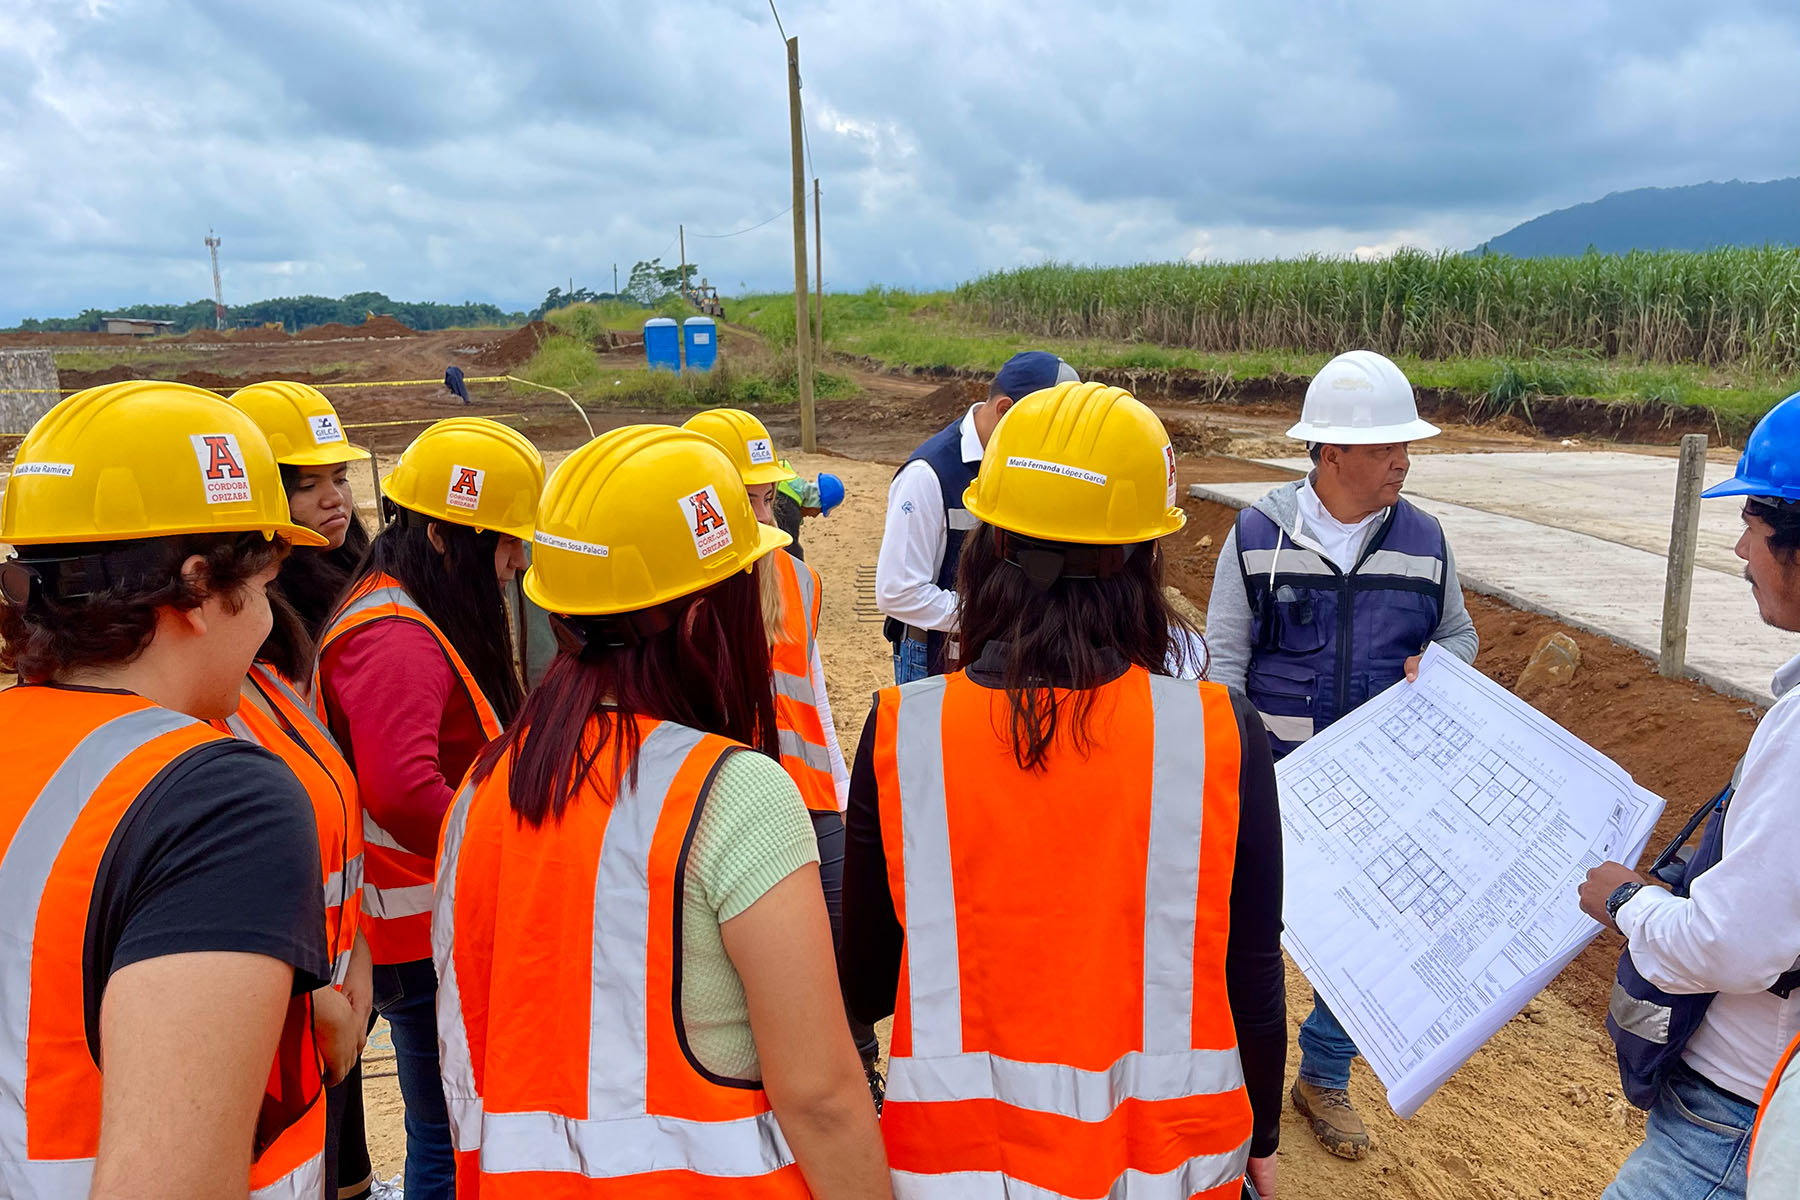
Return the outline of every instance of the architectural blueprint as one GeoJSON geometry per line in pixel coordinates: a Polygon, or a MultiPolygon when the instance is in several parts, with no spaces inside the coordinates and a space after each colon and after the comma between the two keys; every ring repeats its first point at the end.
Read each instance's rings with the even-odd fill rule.
{"type": "Polygon", "coordinates": [[[1600,931],[1577,907],[1577,888],[1588,869],[1608,858],[1634,864],[1664,806],[1618,766],[1435,644],[1426,654],[1417,683],[1396,685],[1295,750],[1277,768],[1284,832],[1286,949],[1335,1013],[1384,1084],[1395,1112],[1407,1117],[1600,931]]]}

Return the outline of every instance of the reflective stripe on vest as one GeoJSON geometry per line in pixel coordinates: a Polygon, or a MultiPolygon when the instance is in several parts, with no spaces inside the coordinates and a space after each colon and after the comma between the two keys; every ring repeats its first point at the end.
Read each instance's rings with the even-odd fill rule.
{"type": "Polygon", "coordinates": [[[535,830],[512,818],[507,792],[510,759],[503,759],[480,784],[465,784],[450,812],[442,844],[431,936],[436,970],[440,1064],[458,1165],[458,1197],[479,1196],[482,1178],[522,1172],[552,1172],[598,1181],[632,1180],[645,1196],[725,1195],[755,1179],[759,1195],[805,1197],[808,1192],[766,1099],[755,1085],[726,1086],[702,1077],[676,1045],[672,975],[679,950],[666,924],[680,897],[679,871],[667,870],[698,817],[702,788],[733,745],[674,724],[643,721],[636,784],[624,781],[610,804],[588,784],[569,803],[604,808],[604,822],[588,892],[581,897],[531,893],[531,886],[501,888],[494,857],[537,856],[561,837],[588,839],[563,849],[584,866],[568,887],[589,879],[583,852],[594,853],[591,823],[578,836],[567,832],[570,813],[535,830]],[[549,903],[558,913],[578,909],[591,924],[591,968],[586,969],[586,1063],[576,1095],[548,1095],[537,1064],[518,1062],[520,1039],[536,1048],[538,1023],[568,1029],[573,1014],[542,1011],[564,993],[535,986],[555,962],[501,962],[494,943],[518,931],[530,905],[549,903]],[[537,1011],[514,1010],[492,1000],[498,986],[530,988],[543,998],[537,1011]],[[466,1017],[476,1013],[478,1045],[466,1017]]]}
{"type": "Polygon", "coordinates": [[[1746,1200],[1791,1200],[1793,1186],[1800,1177],[1800,1036],[1790,1044],[1772,1073],[1761,1098],[1752,1132],[1751,1156],[1749,1160],[1750,1184],[1746,1200]],[[1783,1161],[1770,1170],[1767,1192],[1757,1174],[1759,1161],[1768,1164],[1770,1155],[1780,1155],[1783,1161]]]}
{"type": "MultiPolygon", "coordinates": [[[[11,772],[0,794],[0,1195],[33,1200],[85,1195],[90,1186],[99,1136],[102,1079],[87,1044],[83,1001],[85,933],[92,891],[111,840],[143,790],[183,754],[225,736],[205,723],[127,695],[16,687],[0,693],[0,731],[30,731],[28,744],[0,737],[11,772]]],[[[251,1171],[251,1184],[280,1163],[285,1173],[262,1184],[269,1197],[314,1196],[322,1185],[323,1099],[321,1090],[303,1117],[279,1135],[251,1171]],[[311,1172],[312,1190],[294,1190],[311,1172]]]]}
{"type": "Polygon", "coordinates": [[[222,723],[234,736],[263,746],[285,761],[311,798],[321,848],[322,894],[326,913],[326,938],[332,961],[332,985],[343,986],[362,914],[363,844],[360,801],[355,778],[334,737],[310,704],[265,663],[257,662],[251,668],[249,681],[281,719],[275,722],[253,704],[240,702],[239,711],[222,723]]]}
{"type": "MultiPolygon", "coordinates": [[[[430,955],[428,916],[432,906],[433,857],[408,849],[379,824],[372,812],[364,805],[361,820],[362,843],[367,856],[361,894],[361,927],[377,964],[417,961],[430,955]]],[[[378,574],[366,577],[329,621],[317,656],[312,689],[323,712],[326,694],[321,676],[328,646],[365,624],[384,619],[404,619],[422,626],[431,634],[463,687],[466,698],[489,740],[502,733],[501,723],[467,666],[448,639],[393,576],[378,574]]]]}
{"type": "Polygon", "coordinates": [[[1234,529],[1251,621],[1245,692],[1262,717],[1277,760],[1404,676],[1404,662],[1423,651],[1441,620],[1448,570],[1445,537],[1435,519],[1401,498],[1371,532],[1353,569],[1345,573],[1314,548],[1298,545],[1268,513],[1253,507],[1239,513],[1234,529]]]}
{"type": "Polygon", "coordinates": [[[771,648],[778,742],[782,765],[795,782],[809,811],[839,812],[838,796],[812,676],[820,596],[813,568],[789,555],[780,553],[765,560],[773,564],[782,591],[784,630],[771,648]]]}
{"type": "MultiPolygon", "coordinates": [[[[1093,1195],[1092,1186],[1110,1187],[1109,1195],[1181,1196],[1237,1187],[1248,1155],[1250,1123],[1241,1065],[1229,1020],[1210,1026],[1196,1015],[1196,982],[1207,988],[1208,1018],[1228,1010],[1223,978],[1223,947],[1199,916],[1227,908],[1235,848],[1236,754],[1208,779],[1208,742],[1236,751],[1238,730],[1222,688],[1150,676],[1136,669],[1102,691],[1150,718],[1148,797],[1122,797],[1119,821],[1144,820],[1141,1012],[1104,1035],[1108,1065],[1077,1067],[1065,1061],[1020,1061],[965,1042],[967,1029],[989,1039],[1008,1018],[992,996],[964,997],[964,981],[1007,971],[1003,948],[965,945],[960,918],[1026,903],[970,894],[970,888],[1001,886],[968,867],[983,856],[979,845],[953,846],[957,826],[950,777],[961,765],[995,761],[993,722],[978,719],[996,695],[959,673],[884,691],[877,736],[888,749],[881,801],[890,875],[905,933],[905,980],[889,1071],[883,1126],[893,1156],[895,1195],[920,1197],[1093,1195]],[[1102,1132],[1125,1105],[1137,1105],[1132,1137],[1106,1147],[1107,1181],[1088,1178],[1056,1154],[1083,1155],[1069,1139],[1076,1121],[1102,1132]],[[937,1154],[931,1133],[952,1120],[972,1129],[994,1128],[992,1148],[975,1144],[987,1134],[971,1133],[939,1170],[921,1170],[916,1159],[937,1154]],[[1152,1164],[1137,1158],[1137,1139],[1180,1146],[1186,1159],[1152,1164]],[[1152,1104],[1189,1105],[1160,1128],[1152,1104]],[[970,1158],[985,1152],[1002,1170],[972,1169],[970,1158]],[[1222,825],[1211,834],[1229,844],[1208,844],[1208,813],[1222,825]],[[1224,787],[1228,776],[1229,796],[1201,795],[1203,787],[1224,787]],[[992,1116],[971,1101],[998,1106],[992,1116]]],[[[1005,786],[1004,775],[983,774],[962,792],[965,811],[972,789],[986,794],[1005,786]]],[[[1093,754],[1132,757],[1132,750],[1102,743],[1093,754]]],[[[1044,926],[1043,939],[1056,939],[1055,925],[1044,926]]]]}

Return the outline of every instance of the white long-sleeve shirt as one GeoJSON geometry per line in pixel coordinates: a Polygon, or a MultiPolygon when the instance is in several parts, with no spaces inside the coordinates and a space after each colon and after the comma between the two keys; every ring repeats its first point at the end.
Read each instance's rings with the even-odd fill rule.
{"type": "MultiPolygon", "coordinates": [[[[884,615],[918,628],[943,632],[954,631],[957,602],[956,592],[937,586],[947,547],[948,518],[938,478],[928,463],[914,460],[900,469],[890,486],[883,536],[878,556],[875,587],[877,607],[884,615]]],[[[984,451],[974,420],[975,407],[971,407],[960,424],[961,450],[964,463],[980,463],[984,451]]]]}
{"type": "Polygon", "coordinates": [[[1694,881],[1685,900],[1656,887],[1644,887],[1618,910],[1617,919],[1639,973],[1656,986],[1672,993],[1719,992],[1683,1053],[1689,1065],[1720,1087],[1752,1102],[1759,1097],[1782,1052],[1800,1029],[1800,990],[1784,1000],[1765,990],[1800,959],[1800,871],[1795,870],[1795,851],[1800,845],[1800,656],[1777,672],[1772,689],[1778,699],[1753,734],[1725,821],[1722,859],[1694,881]]]}

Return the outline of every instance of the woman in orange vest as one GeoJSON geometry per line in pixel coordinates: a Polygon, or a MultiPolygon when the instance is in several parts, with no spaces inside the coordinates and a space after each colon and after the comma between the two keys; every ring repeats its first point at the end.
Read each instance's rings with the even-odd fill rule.
{"type": "MultiPolygon", "coordinates": [[[[820,872],[835,943],[841,936],[844,843],[843,804],[849,780],[832,717],[817,640],[823,587],[817,571],[790,552],[769,556],[759,567],[775,686],[776,721],[782,765],[799,788],[813,822],[820,853],[820,872]]],[[[761,525],[777,526],[774,507],[778,484],[799,476],[779,459],[765,425],[750,413],[734,409],[714,409],[692,416],[682,427],[711,438],[726,450],[747,490],[752,509],[761,525]]],[[[875,1068],[880,1048],[873,1027],[851,1018],[851,1027],[875,1097],[881,1095],[881,1079],[875,1068]]]]}
{"type": "Polygon", "coordinates": [[[965,670],[879,692],[852,769],[842,969],[851,1011],[867,1022],[895,1013],[882,1126],[897,1196],[915,1198],[1166,1196],[1237,1197],[1247,1173],[1265,1198],[1273,1194],[1286,1035],[1280,948],[1280,831],[1268,738],[1248,705],[1218,685],[1170,678],[1167,663],[1176,618],[1163,598],[1160,538],[1179,530],[1174,453],[1157,417],[1121,389],[1068,383],[1019,400],[996,427],[965,505],[982,522],[963,545],[958,589],[965,670]]]}
{"type": "Polygon", "coordinates": [[[517,711],[522,698],[502,587],[524,566],[524,550],[544,476],[542,460],[524,436],[489,419],[459,418],[437,422],[418,436],[381,483],[389,517],[321,639],[315,696],[355,772],[362,800],[365,868],[361,924],[372,954],[374,1006],[390,1023],[406,1111],[408,1200],[447,1200],[453,1187],[448,1118],[439,1079],[430,930],[434,853],[455,783],[517,711]]]}
{"type": "Polygon", "coordinates": [[[327,544],[288,553],[269,592],[274,624],[243,687],[236,732],[260,743],[286,761],[312,797],[323,857],[328,941],[333,950],[333,985],[314,993],[315,1034],[329,1067],[347,1051],[352,1057],[350,1068],[327,1072],[326,1193],[329,1200],[359,1200],[369,1194],[374,1182],[364,1129],[359,1053],[370,1025],[371,976],[368,944],[358,933],[362,871],[362,817],[353,772],[307,700],[296,713],[291,702],[310,690],[318,637],[371,540],[356,512],[348,471],[350,463],[369,460],[369,452],[351,445],[335,409],[320,390],[297,382],[269,381],[238,389],[228,400],[258,424],[275,454],[293,522],[319,534],[327,544]]]}
{"type": "Polygon", "coordinates": [[[0,568],[0,667],[20,677],[0,698],[0,947],[0,1191],[11,1197],[167,1198],[237,1194],[315,1200],[323,1186],[324,1105],[308,1000],[331,976],[313,810],[292,772],[270,753],[211,727],[238,709],[240,684],[272,620],[265,592],[287,545],[320,545],[324,539],[292,523],[269,446],[252,421],[213,393],[175,383],[127,382],[76,393],[46,413],[20,445],[0,511],[0,538],[17,550],[0,568]]]}
{"type": "MultiPolygon", "coordinates": [[[[293,520],[327,538],[327,546],[287,555],[278,577],[279,588],[315,643],[371,541],[357,513],[349,471],[352,464],[369,460],[370,452],[350,444],[338,415],[325,394],[308,384],[271,380],[237,390],[228,399],[257,422],[274,449],[293,520]]],[[[295,674],[276,664],[291,682],[310,686],[310,661],[295,674]]]]}
{"type": "Polygon", "coordinates": [[[878,1198],[890,1196],[874,1113],[842,1012],[811,824],[795,785],[778,764],[771,670],[753,565],[788,542],[786,534],[758,525],[732,462],[713,441],[666,425],[614,430],[580,448],[558,469],[544,496],[525,593],[552,616],[560,650],[511,730],[481,756],[445,825],[432,937],[440,982],[439,1024],[461,1199],[519,1197],[878,1198]]]}

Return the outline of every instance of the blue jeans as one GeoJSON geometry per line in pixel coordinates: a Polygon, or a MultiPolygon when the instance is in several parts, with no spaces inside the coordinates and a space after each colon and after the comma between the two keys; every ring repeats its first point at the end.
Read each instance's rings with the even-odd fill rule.
{"type": "Polygon", "coordinates": [[[431,960],[373,967],[374,1008],[388,1021],[392,1032],[398,1080],[404,1101],[407,1148],[403,1189],[408,1200],[454,1200],[455,1173],[446,1103],[440,1075],[435,1008],[437,981],[431,960]]]}
{"type": "Polygon", "coordinates": [[[929,673],[929,660],[927,644],[905,636],[898,643],[894,657],[894,681],[899,685],[926,678],[929,673]]]}
{"type": "Polygon", "coordinates": [[[1348,1088],[1352,1061],[1358,1054],[1357,1046],[1315,990],[1315,1005],[1299,1030],[1298,1041],[1301,1052],[1299,1079],[1316,1087],[1343,1090],[1348,1088]]]}
{"type": "Polygon", "coordinates": [[[1627,1158],[1614,1182],[1604,1192],[1601,1200],[1743,1200],[1747,1186],[1747,1155],[1757,1107],[1714,1088],[1683,1062],[1676,1067],[1648,1116],[1645,1141],[1627,1158]]]}

